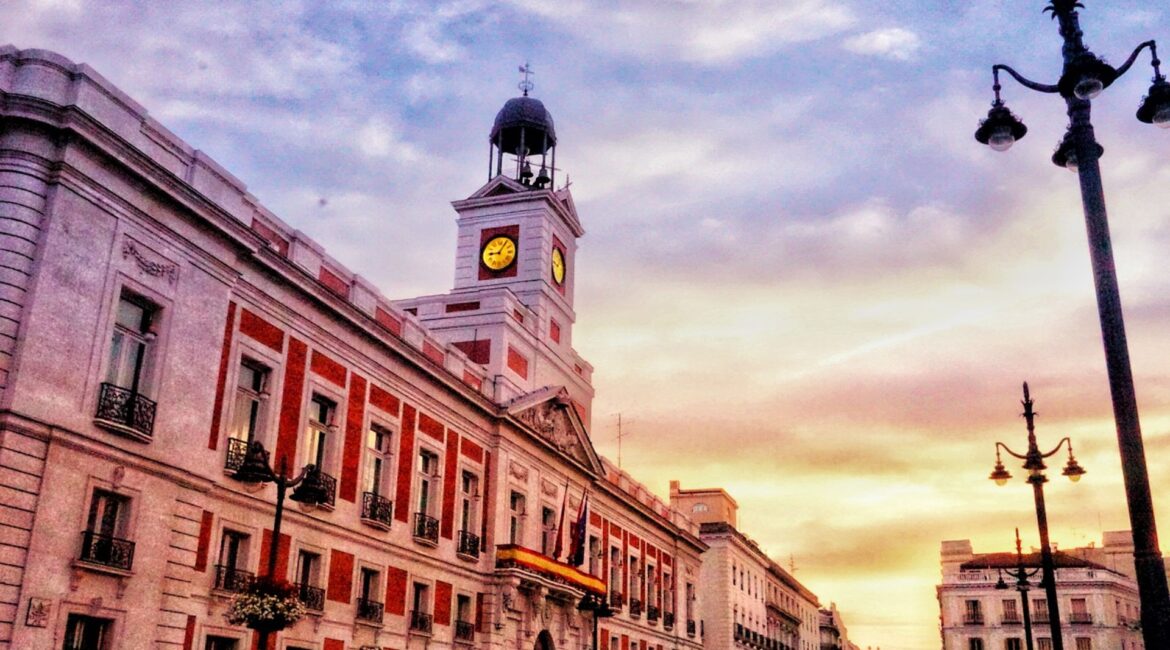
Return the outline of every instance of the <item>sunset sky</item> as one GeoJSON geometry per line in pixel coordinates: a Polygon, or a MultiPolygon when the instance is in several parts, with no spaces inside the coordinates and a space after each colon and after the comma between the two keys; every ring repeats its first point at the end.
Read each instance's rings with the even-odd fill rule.
{"type": "MultiPolygon", "coordinates": [[[[532,63],[535,91],[557,120],[558,163],[568,176],[586,233],[577,260],[575,347],[596,366],[593,441],[601,453],[616,460],[616,414],[624,422],[623,467],[664,498],[670,478],[687,487],[725,487],[740,503],[740,527],[827,603],[838,603],[853,641],[887,650],[937,650],[939,541],[972,538],[976,551],[1008,550],[1018,525],[1026,545],[1039,545],[1030,490],[1020,479],[998,489],[988,478],[996,439],[1022,450],[1021,381],[1031,384],[1043,447],[1070,435],[1087,476],[1075,486],[1055,475],[1047,490],[1052,537],[1061,546],[1085,545],[1128,525],[1076,177],[1048,160],[1066,125],[1062,101],[1005,81],[1003,97],[1031,131],[1005,155],[977,144],[971,135],[990,104],[991,64],[1003,62],[1040,81],[1054,83],[1060,72],[1060,39],[1040,0],[625,0],[272,3],[9,0],[0,4],[0,43],[52,50],[95,68],[174,132],[236,175],[262,203],[393,298],[445,292],[454,280],[455,220],[449,201],[467,197],[486,180],[489,130],[496,112],[516,91],[518,65],[532,63]]],[[[1095,102],[1095,120],[1155,501],[1166,547],[1170,543],[1170,215],[1170,133],[1137,122],[1133,116],[1152,75],[1147,54],[1095,102]]],[[[1083,0],[1082,25],[1091,49],[1117,65],[1141,42],[1155,37],[1170,55],[1170,6],[1163,2],[1083,0]]]]}

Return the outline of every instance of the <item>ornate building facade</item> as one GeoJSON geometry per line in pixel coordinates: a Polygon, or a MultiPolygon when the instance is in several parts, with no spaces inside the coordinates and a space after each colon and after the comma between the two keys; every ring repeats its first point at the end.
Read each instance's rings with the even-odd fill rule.
{"type": "MultiPolygon", "coordinates": [[[[702,555],[701,579],[705,592],[701,611],[706,630],[706,647],[721,650],[821,650],[821,619],[818,598],[792,575],[764,553],[757,543],[737,529],[737,502],[723,489],[682,489],[678,481],[672,481],[670,488],[671,507],[699,522],[701,539],[709,547],[702,555]]],[[[844,627],[838,631],[838,638],[844,638],[844,627]]]]}
{"type": "MultiPolygon", "coordinates": [[[[1053,646],[1048,605],[1044,589],[1040,585],[1040,553],[1031,551],[1019,557],[1013,552],[975,554],[969,540],[942,541],[941,552],[942,580],[937,589],[943,650],[1026,650],[1024,621],[1026,605],[1036,650],[1051,650],[1053,646]],[[1021,559],[1025,571],[1031,575],[1028,592],[1017,590],[1017,580],[1006,572],[1016,572],[1021,559]]],[[[1140,650],[1144,647],[1140,630],[1140,603],[1133,570],[1131,533],[1125,532],[1105,532],[1103,545],[1054,552],[1061,635],[1065,650],[1140,650]]]]}
{"type": "Polygon", "coordinates": [[[231,599],[274,564],[276,577],[293,583],[308,616],[269,637],[276,650],[465,647],[511,649],[698,650],[702,643],[699,526],[597,455],[589,439],[592,368],[572,349],[576,241],[584,232],[568,189],[555,189],[555,130],[542,103],[526,96],[507,102],[490,133],[494,160],[487,184],[455,205],[459,229],[455,288],[448,294],[394,302],[257,202],[238,179],[173,134],[98,73],[50,52],[0,48],[0,548],[0,648],[242,650],[257,645],[256,634],[224,618],[231,599]],[[262,448],[279,475],[291,477],[307,466],[315,497],[279,501],[272,485],[242,480],[262,448]],[[576,512],[585,529],[569,531],[576,512]]]}

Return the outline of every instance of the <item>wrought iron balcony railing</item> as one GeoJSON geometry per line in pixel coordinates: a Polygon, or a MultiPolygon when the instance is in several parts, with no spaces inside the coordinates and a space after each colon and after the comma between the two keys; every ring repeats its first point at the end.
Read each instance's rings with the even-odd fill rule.
{"type": "Polygon", "coordinates": [[[325,593],[324,588],[298,583],[296,586],[299,599],[307,610],[319,612],[324,611],[325,593]]]}
{"type": "Polygon", "coordinates": [[[319,473],[320,484],[325,492],[325,498],[319,505],[324,506],[331,509],[335,506],[336,488],[337,483],[336,478],[324,472],[319,473]]]}
{"type": "Polygon", "coordinates": [[[469,558],[478,558],[480,554],[480,536],[467,531],[459,531],[457,551],[458,554],[469,558]]]}
{"type": "Polygon", "coordinates": [[[654,605],[648,605],[646,609],[647,619],[648,623],[654,624],[659,620],[660,611],[658,607],[654,605]]]}
{"type": "Polygon", "coordinates": [[[254,574],[249,571],[238,569],[234,566],[220,565],[215,566],[216,571],[214,589],[231,592],[241,592],[248,588],[254,580],[254,574]]]}
{"type": "Polygon", "coordinates": [[[736,624],[734,630],[734,640],[739,641],[743,640],[745,637],[745,631],[742,624],[736,624]]]}
{"type": "Polygon", "coordinates": [[[392,501],[378,494],[370,492],[364,492],[362,500],[362,510],[361,519],[379,526],[390,527],[391,525],[393,513],[392,501]]]}
{"type": "Polygon", "coordinates": [[[1019,625],[1023,623],[1021,619],[1018,615],[1012,614],[1010,615],[1006,615],[1001,619],[1001,624],[1006,625],[1019,625]]]}
{"type": "Polygon", "coordinates": [[[358,597],[357,601],[356,620],[381,624],[383,620],[383,614],[384,608],[382,603],[358,597]]]}
{"type": "Polygon", "coordinates": [[[474,640],[474,626],[471,622],[463,621],[456,621],[455,626],[455,641],[470,642],[474,640]]]}
{"type": "Polygon", "coordinates": [[[437,544],[439,536],[439,520],[421,512],[415,512],[415,523],[413,531],[413,535],[416,540],[424,541],[433,544],[437,544]]]}
{"type": "Polygon", "coordinates": [[[233,473],[241,467],[244,461],[249,445],[249,441],[235,438],[229,438],[226,453],[224,468],[228,471],[233,473]]]}
{"type": "Polygon", "coordinates": [[[412,610],[410,616],[410,630],[419,633],[431,635],[432,627],[432,616],[428,613],[412,610]]]}
{"type": "Polygon", "coordinates": [[[108,383],[101,384],[95,418],[101,422],[113,424],[120,428],[128,429],[131,434],[148,440],[152,438],[156,407],[156,403],[135,391],[108,383]]]}
{"type": "Polygon", "coordinates": [[[965,614],[963,621],[964,625],[979,626],[984,625],[984,617],[980,614],[965,614]]]}
{"type": "Polygon", "coordinates": [[[132,568],[135,547],[135,543],[131,541],[97,533],[92,531],[83,531],[80,561],[92,564],[128,571],[132,568]]]}
{"type": "Polygon", "coordinates": [[[663,621],[664,629],[668,630],[668,631],[672,629],[675,623],[675,616],[674,612],[667,611],[663,615],[663,621]]]}
{"type": "Polygon", "coordinates": [[[688,619],[686,622],[686,634],[690,637],[694,637],[696,634],[696,621],[692,619],[688,619]]]}
{"type": "Polygon", "coordinates": [[[1049,616],[1047,611],[1042,611],[1033,613],[1031,617],[1031,622],[1034,624],[1042,624],[1046,625],[1049,624],[1049,616]]]}
{"type": "Polygon", "coordinates": [[[617,591],[610,591],[609,596],[609,601],[611,608],[616,609],[620,609],[624,604],[624,599],[622,593],[617,591]]]}
{"type": "Polygon", "coordinates": [[[1072,624],[1092,624],[1092,615],[1088,612],[1074,612],[1069,613],[1069,622],[1072,624]]]}
{"type": "Polygon", "coordinates": [[[630,616],[636,618],[641,616],[642,610],[642,603],[640,599],[634,598],[630,598],[629,603],[629,612],[630,616]]]}

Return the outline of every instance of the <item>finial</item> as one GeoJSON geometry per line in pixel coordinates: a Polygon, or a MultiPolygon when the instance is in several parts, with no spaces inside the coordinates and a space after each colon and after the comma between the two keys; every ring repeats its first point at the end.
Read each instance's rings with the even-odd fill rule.
{"type": "Polygon", "coordinates": [[[523,74],[524,76],[523,80],[518,84],[518,88],[523,91],[523,96],[527,97],[529,93],[534,87],[534,83],[530,80],[530,76],[534,74],[528,62],[525,62],[525,64],[519,67],[519,72],[523,74]]]}

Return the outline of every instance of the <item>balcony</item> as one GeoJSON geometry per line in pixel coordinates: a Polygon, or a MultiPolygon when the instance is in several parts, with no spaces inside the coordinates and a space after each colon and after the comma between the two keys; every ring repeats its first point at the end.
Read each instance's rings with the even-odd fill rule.
{"type": "Polygon", "coordinates": [[[231,473],[235,473],[243,464],[249,445],[249,441],[241,439],[229,438],[227,448],[224,467],[225,471],[231,473]]]}
{"type": "Polygon", "coordinates": [[[458,536],[457,555],[466,559],[474,560],[478,560],[480,553],[480,540],[479,536],[464,530],[460,530],[458,536]]]}
{"type": "Polygon", "coordinates": [[[615,591],[611,591],[609,594],[609,599],[610,607],[615,610],[620,610],[624,603],[624,599],[622,593],[615,591]]]}
{"type": "Polygon", "coordinates": [[[335,505],[336,487],[337,483],[336,478],[324,472],[319,472],[320,485],[325,490],[325,499],[318,505],[332,510],[335,505]]]}
{"type": "Polygon", "coordinates": [[[647,618],[647,622],[652,625],[657,623],[658,619],[659,619],[660,611],[658,607],[654,605],[648,605],[646,609],[647,618]]]}
{"type": "Polygon", "coordinates": [[[432,631],[432,616],[428,613],[412,610],[410,616],[409,628],[411,632],[421,634],[430,635],[432,631]]]}
{"type": "Polygon", "coordinates": [[[81,562],[124,571],[130,571],[132,567],[135,546],[134,542],[96,533],[92,531],[83,531],[81,553],[79,558],[81,562]]]}
{"type": "Polygon", "coordinates": [[[1045,625],[1049,624],[1049,616],[1047,611],[1043,611],[1039,612],[1032,613],[1031,621],[1034,625],[1041,624],[1045,625]]]}
{"type": "Polygon", "coordinates": [[[642,603],[640,599],[634,598],[630,598],[629,603],[629,615],[633,618],[639,618],[642,613],[642,603]]]}
{"type": "Polygon", "coordinates": [[[1001,620],[1001,625],[1021,625],[1023,620],[1017,615],[1013,614],[1011,615],[1005,615],[1001,620]]]}
{"type": "Polygon", "coordinates": [[[381,624],[383,620],[383,603],[361,598],[357,598],[356,620],[369,623],[381,624]]]}
{"type": "Polygon", "coordinates": [[[315,612],[320,612],[324,611],[325,594],[325,589],[310,585],[298,583],[296,586],[299,599],[306,609],[315,612]]]}
{"type": "Polygon", "coordinates": [[[439,520],[422,512],[416,512],[413,531],[413,536],[415,540],[431,545],[437,545],[439,536],[439,520]]]}
{"type": "Polygon", "coordinates": [[[667,611],[663,615],[663,623],[665,631],[669,631],[673,629],[675,622],[675,616],[674,612],[667,611]]]}
{"type": "Polygon", "coordinates": [[[1075,611],[1070,613],[1069,618],[1069,624],[1092,624],[1092,615],[1087,612],[1081,612],[1075,611]]]}
{"type": "Polygon", "coordinates": [[[549,597],[559,601],[576,603],[586,596],[597,600],[604,599],[606,592],[606,585],[597,577],[583,572],[577,568],[555,560],[534,550],[512,544],[497,545],[495,571],[496,577],[518,582],[518,586],[521,590],[544,589],[549,597]]]}
{"type": "Polygon", "coordinates": [[[686,633],[688,637],[694,637],[696,634],[696,621],[692,619],[688,619],[686,622],[686,633]]]}
{"type": "Polygon", "coordinates": [[[363,492],[361,517],[364,522],[379,528],[390,529],[393,513],[392,501],[378,494],[370,492],[363,492]]]}
{"type": "Polygon", "coordinates": [[[736,624],[734,630],[734,641],[743,641],[745,638],[745,631],[742,624],[736,624]]]}
{"type": "Polygon", "coordinates": [[[156,407],[156,403],[135,391],[107,383],[102,383],[100,390],[95,418],[96,423],[106,428],[144,442],[149,442],[152,438],[156,407]]]}
{"type": "Polygon", "coordinates": [[[244,591],[251,585],[254,580],[253,572],[238,569],[232,566],[222,565],[216,565],[216,569],[214,589],[229,592],[236,593],[244,591]]]}
{"type": "Polygon", "coordinates": [[[984,625],[984,616],[980,613],[968,613],[964,615],[963,624],[969,626],[980,626],[984,625]]]}
{"type": "Polygon", "coordinates": [[[455,634],[454,638],[456,642],[472,643],[474,639],[474,626],[472,623],[464,621],[456,621],[455,626],[455,634]]]}

